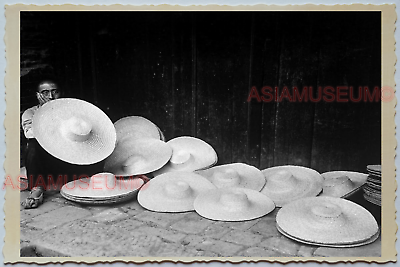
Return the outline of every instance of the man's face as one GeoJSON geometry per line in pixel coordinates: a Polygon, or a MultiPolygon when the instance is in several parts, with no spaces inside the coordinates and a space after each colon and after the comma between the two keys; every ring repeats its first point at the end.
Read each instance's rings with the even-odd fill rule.
{"type": "Polygon", "coordinates": [[[58,88],[57,84],[54,83],[50,81],[48,82],[44,82],[40,84],[38,89],[37,96],[38,100],[41,105],[49,101],[59,98],[61,94],[61,92],[58,88]]]}

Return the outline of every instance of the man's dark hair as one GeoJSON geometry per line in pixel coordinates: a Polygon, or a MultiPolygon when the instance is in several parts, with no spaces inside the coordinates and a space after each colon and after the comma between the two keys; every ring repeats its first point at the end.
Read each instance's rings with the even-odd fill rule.
{"type": "Polygon", "coordinates": [[[46,77],[43,77],[37,85],[36,90],[37,91],[39,91],[40,84],[41,85],[45,83],[53,83],[57,85],[58,89],[61,89],[61,87],[58,79],[54,77],[50,76],[46,77]]]}

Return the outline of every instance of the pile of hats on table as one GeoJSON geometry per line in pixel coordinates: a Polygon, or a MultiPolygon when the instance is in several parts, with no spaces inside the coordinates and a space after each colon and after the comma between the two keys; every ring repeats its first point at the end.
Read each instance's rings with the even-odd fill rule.
{"type": "MultiPolygon", "coordinates": [[[[94,110],[84,112],[72,111],[47,114],[61,104],[60,99],[45,104],[46,110],[39,116],[45,116],[47,120],[59,120],[61,126],[50,133],[61,137],[62,149],[69,150],[68,146],[80,148],[83,155],[79,162],[90,162],[105,159],[104,172],[91,177],[72,182],[63,186],[61,193],[65,198],[78,202],[91,203],[108,203],[121,201],[130,198],[138,192],[137,198],[140,205],[149,210],[157,212],[176,212],[195,211],[202,216],[211,220],[232,221],[243,221],[259,218],[271,212],[277,207],[281,207],[276,216],[277,229],[284,235],[300,242],[321,246],[350,247],[371,243],[379,237],[379,228],[375,219],[365,208],[343,198],[354,194],[367,180],[367,174],[352,172],[329,172],[321,175],[317,171],[299,166],[279,166],[260,170],[247,164],[237,163],[214,166],[217,162],[217,153],[208,143],[193,137],[178,137],[166,142],[161,130],[152,122],[142,117],[134,116],[122,118],[113,125],[104,114],[93,115],[94,110]],[[146,177],[140,175],[154,176],[145,184],[146,177]]],[[[75,100],[69,99],[65,105],[79,109],[75,104],[75,100]]],[[[43,119],[34,119],[34,124],[43,119]]]]}

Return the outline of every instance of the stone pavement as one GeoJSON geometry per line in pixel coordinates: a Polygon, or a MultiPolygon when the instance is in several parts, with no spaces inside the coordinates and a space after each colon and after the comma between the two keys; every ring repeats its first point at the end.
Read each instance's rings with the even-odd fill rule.
{"type": "MultiPolygon", "coordinates": [[[[140,206],[135,198],[125,202],[111,205],[82,205],[66,200],[57,192],[46,192],[44,203],[37,209],[25,210],[21,208],[20,216],[20,234],[21,256],[43,256],[47,257],[60,256],[96,256],[115,257],[120,256],[167,257],[327,257],[331,256],[340,257],[381,257],[381,242],[380,238],[372,244],[354,248],[334,248],[320,247],[302,244],[291,240],[277,232],[275,219],[278,209],[261,218],[243,222],[222,222],[209,220],[202,217],[195,212],[173,213],[158,213],[146,210],[140,206]]],[[[21,194],[21,200],[25,199],[28,193],[24,190],[21,194]]]]}

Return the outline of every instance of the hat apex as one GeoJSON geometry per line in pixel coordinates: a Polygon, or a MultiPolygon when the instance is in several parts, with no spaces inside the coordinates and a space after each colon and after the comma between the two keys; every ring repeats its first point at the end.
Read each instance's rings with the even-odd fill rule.
{"type": "Polygon", "coordinates": [[[215,171],[212,175],[213,181],[214,184],[218,187],[229,187],[234,186],[239,184],[241,179],[238,172],[232,168],[226,168],[228,169],[223,169],[215,171]]]}
{"type": "Polygon", "coordinates": [[[259,191],[265,186],[266,180],[262,172],[257,168],[253,166],[247,164],[241,163],[235,163],[231,164],[226,164],[217,166],[207,169],[195,172],[210,180],[217,188],[223,188],[238,187],[251,189],[259,191]]]}
{"type": "Polygon", "coordinates": [[[291,190],[298,185],[299,181],[296,178],[290,171],[285,170],[281,170],[268,177],[268,186],[270,190],[274,190],[276,192],[283,192],[291,190]]]}
{"type": "Polygon", "coordinates": [[[179,151],[173,150],[172,155],[170,161],[171,166],[175,169],[177,170],[182,169],[186,167],[192,165],[195,160],[193,154],[188,151],[184,150],[177,150],[179,151]]]}
{"type": "Polygon", "coordinates": [[[172,198],[181,199],[187,198],[191,195],[193,194],[193,190],[187,182],[181,181],[177,181],[175,182],[166,184],[165,189],[165,191],[166,195],[172,198]]]}
{"type": "Polygon", "coordinates": [[[222,221],[242,221],[249,220],[261,217],[271,212],[275,207],[274,202],[269,198],[258,191],[251,189],[236,187],[232,187],[230,188],[216,188],[202,193],[195,199],[194,204],[195,209],[198,214],[208,219],[222,221]]]}
{"type": "Polygon", "coordinates": [[[91,123],[83,119],[73,116],[71,117],[65,120],[63,124],[61,124],[61,132],[63,136],[72,141],[81,142],[88,140],[92,133],[92,128],[91,123]]]}
{"type": "Polygon", "coordinates": [[[282,166],[271,167],[262,171],[267,181],[265,187],[260,191],[264,194],[270,197],[274,201],[276,206],[281,207],[288,203],[301,198],[313,196],[317,196],[322,190],[323,178],[318,172],[312,169],[300,166],[288,165],[284,165],[282,166]]]}
{"type": "Polygon", "coordinates": [[[220,199],[220,203],[226,208],[232,211],[237,211],[246,210],[250,205],[250,203],[246,193],[238,191],[237,192],[233,191],[231,192],[226,192],[222,193],[220,199]]]}

